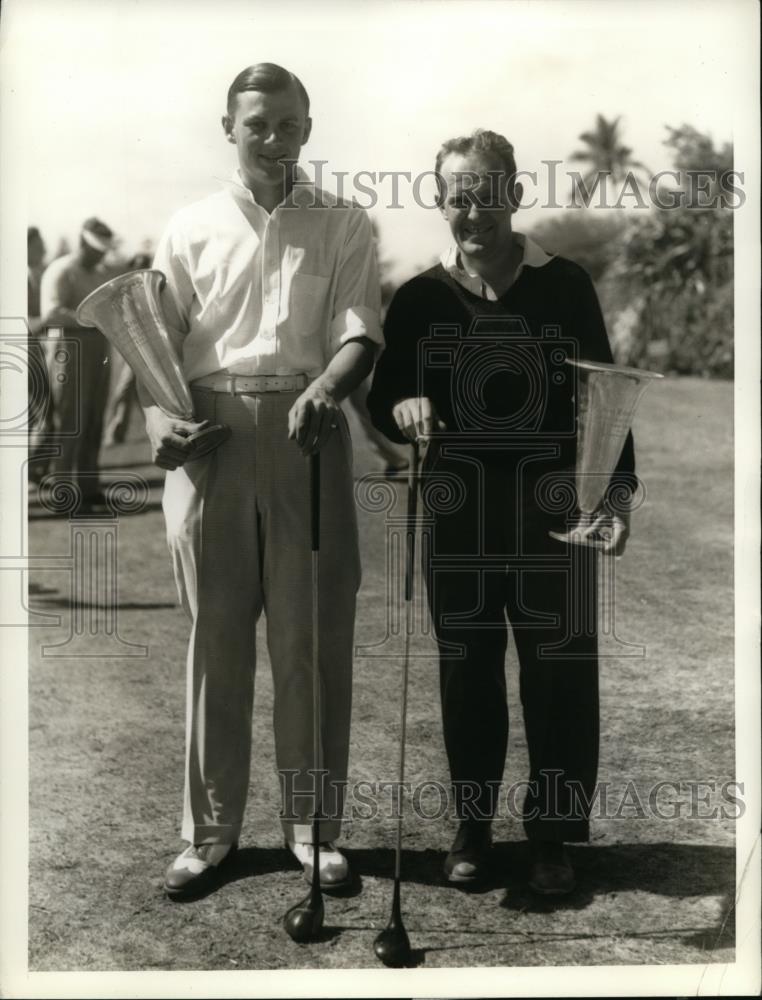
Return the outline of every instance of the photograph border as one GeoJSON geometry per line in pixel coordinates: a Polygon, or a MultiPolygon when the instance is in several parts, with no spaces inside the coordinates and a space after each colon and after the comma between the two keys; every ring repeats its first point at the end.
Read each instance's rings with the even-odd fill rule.
{"type": "MultiPolygon", "coordinates": [[[[735,311],[736,381],[734,393],[735,451],[735,661],[736,777],[744,783],[745,816],[737,822],[736,962],[731,964],[584,967],[376,970],[321,969],[292,971],[106,972],[29,972],[27,967],[28,857],[27,632],[22,628],[3,628],[0,682],[0,853],[0,994],[15,997],[174,997],[188,995],[215,997],[415,996],[419,997],[633,995],[753,995],[760,990],[760,776],[759,575],[760,519],[759,515],[760,219],[759,11],[755,3],[736,0],[716,7],[718,19],[732,10],[747,27],[741,48],[733,55],[743,66],[733,116],[733,138],[736,161],[745,172],[746,204],[735,212],[735,311]]],[[[23,0],[5,0],[0,23],[0,147],[3,151],[0,190],[1,241],[0,246],[0,323],[26,314],[24,231],[28,223],[23,139],[30,110],[22,99],[25,68],[13,60],[14,25],[22,15],[23,0]]],[[[25,523],[25,474],[26,446],[21,442],[0,440],[0,554],[14,554],[19,551],[18,525],[25,523]]],[[[24,404],[20,380],[0,367],[0,421],[10,419],[24,404]]],[[[0,573],[0,602],[6,606],[17,599],[15,574],[0,573]]],[[[572,9],[584,0],[547,0],[554,8],[572,9]]],[[[429,0],[430,9],[447,0],[429,0]]],[[[686,13],[695,4],[684,2],[686,13]]]]}

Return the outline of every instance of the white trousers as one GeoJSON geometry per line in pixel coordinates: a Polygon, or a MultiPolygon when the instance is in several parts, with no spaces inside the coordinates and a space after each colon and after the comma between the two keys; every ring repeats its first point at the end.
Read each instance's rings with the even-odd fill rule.
{"type": "Polygon", "coordinates": [[[321,699],[321,780],[315,781],[313,755],[310,510],[309,505],[309,462],[287,436],[287,414],[299,393],[271,393],[242,397],[193,388],[196,418],[230,425],[231,438],[212,453],[167,474],[163,503],[178,592],[192,623],[187,662],[186,761],[183,838],[193,843],[238,841],[249,784],[255,663],[255,627],[264,609],[273,679],[276,762],[283,788],[281,821],[286,834],[299,841],[310,842],[315,787],[320,788],[321,840],[339,836],[348,761],[355,606],[360,569],[349,432],[343,414],[321,453],[321,519],[319,596],[321,699]]]}

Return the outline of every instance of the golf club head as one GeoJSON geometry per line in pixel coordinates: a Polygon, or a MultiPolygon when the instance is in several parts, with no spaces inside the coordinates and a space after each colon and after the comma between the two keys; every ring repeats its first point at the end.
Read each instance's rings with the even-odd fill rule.
{"type": "Polygon", "coordinates": [[[377,957],[386,967],[399,968],[409,965],[411,958],[410,942],[406,931],[403,925],[392,920],[386,928],[378,934],[374,942],[374,950],[377,957]]]}
{"type": "Polygon", "coordinates": [[[318,937],[322,929],[324,920],[324,907],[322,897],[315,898],[312,892],[300,902],[288,910],[284,917],[284,927],[291,939],[298,943],[302,943],[314,940],[318,937]]]}

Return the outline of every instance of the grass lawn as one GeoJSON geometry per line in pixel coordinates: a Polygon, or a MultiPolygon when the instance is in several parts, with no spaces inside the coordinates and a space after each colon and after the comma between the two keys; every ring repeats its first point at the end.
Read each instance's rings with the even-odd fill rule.
{"type": "MultiPolygon", "coordinates": [[[[596,819],[590,844],[571,849],[580,888],[561,903],[539,902],[524,887],[525,846],[520,821],[509,816],[495,823],[499,877],[494,888],[467,895],[441,885],[439,872],[456,823],[408,819],[405,835],[403,905],[416,960],[425,967],[579,965],[730,962],[734,956],[733,898],[735,873],[734,820],[709,815],[722,802],[718,784],[734,779],[732,385],[687,378],[665,380],[649,389],[635,426],[638,469],[648,489],[626,556],[616,564],[615,634],[604,636],[601,666],[602,725],[600,778],[621,814],[596,819]],[[718,783],[673,819],[658,819],[624,797],[629,783],[646,802],[649,788],[659,781],[718,783]]],[[[69,635],[71,580],[66,567],[38,568],[29,577],[32,611],[60,617],[60,625],[44,619],[30,632],[30,968],[34,970],[146,970],[376,967],[372,941],[389,916],[395,823],[352,819],[344,839],[360,883],[341,897],[326,897],[326,940],[299,947],[282,931],[281,916],[305,891],[300,870],[281,845],[271,723],[272,687],[265,645],[259,638],[252,780],[242,848],[228,884],[195,904],[173,905],[162,893],[163,871],[180,847],[184,725],[184,659],[188,626],[176,602],[159,505],[162,473],[148,465],[147,445],[135,426],[127,443],[103,453],[110,478],[123,468],[148,478],[149,496],[143,511],[117,520],[118,636],[132,648],[101,637],[108,623],[98,607],[89,622],[106,654],[148,651],[146,655],[60,656],[72,647],[47,648],[69,635]]],[[[384,637],[387,617],[384,513],[361,513],[364,578],[358,612],[351,780],[395,780],[401,639],[373,649],[384,637]]],[[[428,635],[418,634],[411,666],[407,755],[409,781],[446,780],[434,647],[428,635]]],[[[52,557],[68,552],[70,525],[31,505],[30,538],[33,553],[52,557]]],[[[507,660],[512,723],[506,782],[519,781],[528,774],[513,650],[507,660]]],[[[374,463],[357,434],[356,474],[364,475],[374,463]]]]}

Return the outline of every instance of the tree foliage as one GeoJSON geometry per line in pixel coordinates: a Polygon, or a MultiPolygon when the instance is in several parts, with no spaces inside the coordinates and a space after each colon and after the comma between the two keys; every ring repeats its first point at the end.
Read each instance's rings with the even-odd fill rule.
{"type": "Polygon", "coordinates": [[[643,163],[633,158],[633,150],[622,142],[620,121],[621,115],[609,122],[603,115],[597,114],[594,129],[582,133],[578,138],[584,143],[586,148],[573,152],[569,158],[574,161],[579,161],[589,164],[588,169],[582,177],[582,182],[586,190],[590,190],[600,175],[609,176],[614,183],[623,182],[632,170],[646,170],[643,163]]]}
{"type": "MultiPolygon", "coordinates": [[[[640,217],[632,217],[611,268],[611,278],[619,301],[636,307],[637,321],[620,346],[626,362],[643,365],[656,358],[667,371],[733,377],[733,214],[720,201],[713,207],[699,208],[690,190],[687,198],[672,209],[653,209],[640,217]]],[[[723,175],[732,169],[732,147],[727,143],[716,149],[710,137],[685,124],[678,129],[670,128],[665,144],[672,149],[675,168],[681,175],[680,185],[688,188],[687,172],[701,172],[710,179],[712,188],[717,191],[723,175]]]]}
{"type": "Polygon", "coordinates": [[[543,220],[533,227],[532,236],[546,251],[572,259],[585,268],[595,281],[602,278],[610,264],[612,256],[622,238],[625,229],[623,220],[617,214],[604,216],[584,209],[571,209],[543,220]]]}
{"type": "Polygon", "coordinates": [[[674,166],[680,171],[703,170],[710,169],[722,174],[733,169],[733,144],[725,143],[719,148],[715,147],[710,136],[705,135],[686,123],[677,128],[665,126],[669,134],[663,143],[674,151],[673,156],[674,166]]]}
{"type": "MultiPolygon", "coordinates": [[[[678,128],[667,127],[666,147],[670,150],[677,177],[670,208],[651,208],[622,215],[576,208],[542,222],[531,232],[545,248],[571,258],[586,268],[598,285],[618,362],[678,373],[733,377],[733,212],[722,199],[715,199],[711,207],[703,207],[722,187],[723,179],[733,167],[733,149],[728,142],[717,148],[709,136],[684,123],[678,128]],[[703,190],[709,197],[698,200],[693,182],[697,172],[708,180],[703,190]]],[[[588,144],[591,167],[586,182],[596,182],[595,166],[611,173],[636,164],[618,132],[619,117],[610,123],[599,114],[595,130],[580,136],[588,144]]]]}

